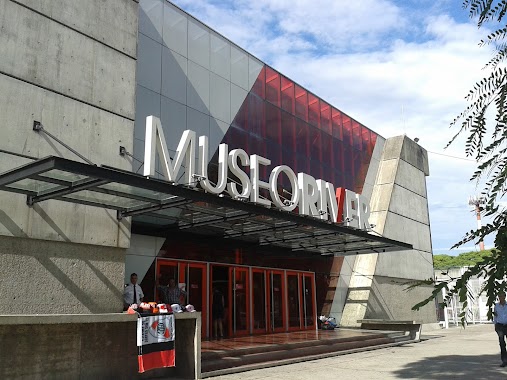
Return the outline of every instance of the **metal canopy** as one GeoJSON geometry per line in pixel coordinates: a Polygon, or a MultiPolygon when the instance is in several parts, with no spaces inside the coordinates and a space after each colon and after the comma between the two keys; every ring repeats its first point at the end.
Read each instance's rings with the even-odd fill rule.
{"type": "Polygon", "coordinates": [[[57,157],[48,157],[7,172],[0,175],[0,190],[26,194],[28,206],[51,199],[115,210],[119,219],[135,215],[140,220],[156,220],[174,228],[199,233],[206,227],[206,233],[226,239],[234,239],[287,248],[297,251],[303,251],[324,255],[352,255],[366,253],[395,251],[412,249],[411,245],[382,237],[357,229],[313,218],[262,206],[252,203],[206,193],[200,189],[171,183],[163,180],[145,177],[139,174],[105,166],[95,166],[57,157]]]}

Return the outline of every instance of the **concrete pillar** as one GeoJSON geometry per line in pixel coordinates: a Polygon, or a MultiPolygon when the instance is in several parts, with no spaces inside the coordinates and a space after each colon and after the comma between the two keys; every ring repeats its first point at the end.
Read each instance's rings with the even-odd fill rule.
{"type": "Polygon", "coordinates": [[[420,287],[410,292],[404,291],[404,283],[414,280],[433,278],[433,266],[429,218],[425,177],[429,174],[427,151],[406,136],[398,136],[385,141],[378,171],[372,193],[370,205],[372,210],[370,220],[375,226],[374,230],[385,237],[412,244],[414,250],[388,253],[375,253],[357,256],[341,321],[343,326],[358,326],[357,320],[368,318],[395,320],[417,320],[427,324],[437,322],[434,304],[430,303],[418,312],[412,312],[411,307],[428,296],[432,289],[428,287],[420,287]]]}

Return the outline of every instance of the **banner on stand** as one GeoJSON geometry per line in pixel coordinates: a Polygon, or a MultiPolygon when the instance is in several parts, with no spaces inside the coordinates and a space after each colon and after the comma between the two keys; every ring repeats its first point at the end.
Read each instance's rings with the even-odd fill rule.
{"type": "Polygon", "coordinates": [[[167,315],[140,316],[138,319],[137,330],[138,362],[140,374],[148,370],[156,368],[171,367],[175,367],[175,352],[174,343],[175,335],[174,316],[171,314],[167,315]]]}

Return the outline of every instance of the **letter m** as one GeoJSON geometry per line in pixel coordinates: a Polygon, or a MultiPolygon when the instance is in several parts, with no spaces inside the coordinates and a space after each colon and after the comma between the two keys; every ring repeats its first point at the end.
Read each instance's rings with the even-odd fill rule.
{"type": "Polygon", "coordinates": [[[163,173],[166,179],[176,183],[178,179],[178,175],[184,162],[185,175],[182,183],[195,186],[195,182],[193,178],[195,163],[195,145],[196,135],[194,131],[188,130],[184,131],[175,153],[174,160],[170,157],[160,120],[156,117],[152,116],[147,116],[146,121],[145,149],[144,164],[144,170],[143,174],[146,176],[155,176],[155,163],[156,153],[158,153],[163,173]]]}

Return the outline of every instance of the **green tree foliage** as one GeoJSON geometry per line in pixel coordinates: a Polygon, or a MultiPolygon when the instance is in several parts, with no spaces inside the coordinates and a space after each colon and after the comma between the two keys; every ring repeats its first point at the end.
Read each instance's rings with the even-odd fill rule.
{"type": "Polygon", "coordinates": [[[483,251],[473,251],[459,254],[458,256],[452,256],[443,254],[439,255],[434,255],[434,269],[447,269],[453,267],[459,267],[472,266],[483,260],[487,256],[492,256],[491,250],[485,250],[483,251]]]}
{"type": "Polygon", "coordinates": [[[417,310],[436,298],[442,291],[445,287],[446,293],[446,297],[441,306],[449,304],[454,295],[458,295],[459,299],[463,306],[460,316],[461,323],[464,327],[466,323],[466,315],[468,304],[468,291],[467,284],[470,279],[475,278],[484,278],[486,281],[483,290],[487,295],[488,319],[493,320],[493,309],[496,298],[499,291],[506,291],[507,287],[505,280],[507,277],[507,227],[504,227],[497,232],[495,243],[496,249],[491,250],[491,255],[486,255],[482,260],[471,267],[460,277],[437,283],[432,279],[424,281],[420,281],[410,284],[407,289],[411,289],[421,285],[433,285],[432,295],[425,300],[415,305],[412,309],[417,310]]]}
{"type": "Polygon", "coordinates": [[[409,285],[408,289],[424,284],[435,286],[432,295],[412,308],[416,310],[436,298],[444,287],[447,291],[447,297],[443,303],[447,303],[453,295],[458,295],[463,307],[461,318],[462,326],[466,324],[465,318],[467,309],[467,282],[472,277],[484,277],[486,281],[484,289],[487,295],[489,309],[488,316],[492,320],[492,308],[499,290],[505,290],[505,281],[507,277],[507,210],[498,202],[506,195],[507,159],[507,26],[506,20],[507,7],[507,0],[463,0],[463,8],[469,12],[469,17],[477,23],[478,28],[487,27],[494,32],[488,32],[479,45],[492,47],[495,53],[485,67],[485,76],[469,92],[465,98],[469,105],[452,121],[451,126],[459,129],[448,144],[452,144],[459,135],[466,134],[465,151],[467,155],[476,159],[478,167],[471,177],[472,181],[486,181],[481,195],[485,202],[482,210],[486,216],[490,217],[491,221],[480,229],[468,232],[454,247],[473,241],[477,243],[489,234],[496,234],[495,247],[491,254],[471,267],[459,278],[437,283],[432,279],[409,285]],[[495,117],[488,120],[486,115],[495,117]]]}

